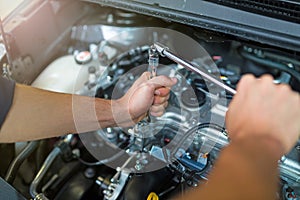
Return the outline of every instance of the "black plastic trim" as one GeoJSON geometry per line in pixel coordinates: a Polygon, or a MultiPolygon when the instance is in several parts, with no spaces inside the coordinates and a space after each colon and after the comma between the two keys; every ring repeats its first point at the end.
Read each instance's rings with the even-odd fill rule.
{"type": "Polygon", "coordinates": [[[173,22],[177,22],[214,31],[231,35],[244,39],[270,45],[297,51],[300,51],[300,25],[296,23],[286,21],[251,13],[228,7],[204,1],[196,0],[174,0],[170,1],[164,0],[138,0],[134,1],[122,0],[84,0],[82,1],[97,3],[101,5],[119,8],[134,12],[152,16],[167,20],[173,22]],[[185,1],[185,5],[181,3],[185,1]]]}

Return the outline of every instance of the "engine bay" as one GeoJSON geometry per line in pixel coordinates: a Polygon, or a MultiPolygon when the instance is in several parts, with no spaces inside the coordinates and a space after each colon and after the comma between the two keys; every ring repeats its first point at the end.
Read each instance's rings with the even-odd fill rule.
{"type": "MultiPolygon", "coordinates": [[[[230,143],[225,125],[225,114],[233,95],[211,82],[165,57],[160,56],[157,74],[175,77],[179,80],[172,88],[168,106],[163,116],[143,120],[134,126],[126,128],[112,127],[81,134],[70,134],[63,137],[25,143],[1,145],[3,155],[8,155],[0,168],[1,176],[27,198],[40,199],[104,199],[108,200],[164,199],[171,199],[175,196],[182,195],[196,187],[205,184],[221,150],[230,143]]],[[[269,74],[273,75],[276,84],[285,83],[290,85],[293,90],[300,92],[300,64],[298,52],[236,37],[195,27],[109,7],[96,6],[92,3],[79,3],[73,6],[67,1],[48,1],[35,8],[35,16],[31,13],[25,21],[30,22],[46,10],[54,9],[58,16],[52,27],[47,27],[49,33],[58,26],[63,27],[62,17],[70,18],[68,28],[62,31],[61,35],[51,34],[55,41],[42,40],[46,33],[34,33],[35,42],[41,42],[41,47],[30,47],[25,43],[18,42],[18,33],[34,27],[28,25],[19,30],[7,22],[4,32],[9,35],[7,40],[9,57],[5,61],[10,65],[3,65],[3,74],[19,82],[46,90],[109,99],[116,99],[122,97],[134,82],[143,72],[148,71],[149,50],[154,42],[162,43],[209,74],[219,79],[229,87],[235,88],[242,75],[249,73],[259,76],[269,74]],[[73,11],[66,16],[65,9],[73,11]]],[[[281,188],[278,192],[278,198],[283,200],[300,199],[300,139],[294,149],[278,161],[281,188]]],[[[78,123],[78,131],[82,124],[78,123]]],[[[76,112],[74,116],[76,122],[76,112]]]]}

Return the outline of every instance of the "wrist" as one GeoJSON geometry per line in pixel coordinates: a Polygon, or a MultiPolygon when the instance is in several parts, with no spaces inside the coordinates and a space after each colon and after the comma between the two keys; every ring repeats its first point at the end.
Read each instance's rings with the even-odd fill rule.
{"type": "Polygon", "coordinates": [[[116,126],[116,121],[115,116],[116,111],[115,110],[118,106],[114,105],[116,104],[115,100],[111,100],[96,98],[95,106],[95,110],[97,118],[98,123],[99,123],[101,128],[111,127],[116,126]]]}
{"type": "Polygon", "coordinates": [[[264,134],[259,135],[251,134],[243,134],[243,137],[236,137],[232,139],[232,143],[238,144],[242,148],[246,150],[252,151],[255,155],[255,153],[263,152],[268,155],[275,160],[278,160],[285,152],[284,146],[281,141],[275,138],[270,135],[264,134]],[[254,145],[258,149],[253,149],[254,145]]]}
{"type": "Polygon", "coordinates": [[[128,103],[124,102],[125,100],[122,98],[115,100],[111,100],[111,107],[113,119],[114,126],[124,127],[133,125],[135,122],[134,123],[133,118],[131,115],[128,107],[128,103]]]}

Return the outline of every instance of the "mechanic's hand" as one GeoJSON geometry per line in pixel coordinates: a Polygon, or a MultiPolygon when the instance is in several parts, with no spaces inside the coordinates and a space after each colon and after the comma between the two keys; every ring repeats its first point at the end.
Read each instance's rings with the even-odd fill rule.
{"type": "Polygon", "coordinates": [[[282,147],[282,154],[287,153],[295,144],[300,134],[300,98],[298,93],[292,91],[290,87],[284,84],[276,85],[273,82],[273,78],[269,75],[263,75],[260,79],[256,79],[253,75],[245,75],[238,84],[237,92],[229,106],[229,109],[226,116],[226,122],[228,131],[232,140],[246,139],[252,137],[261,136],[276,140],[282,147]]]}
{"type": "Polygon", "coordinates": [[[125,95],[121,99],[117,100],[117,104],[122,107],[126,110],[126,114],[122,116],[122,119],[117,119],[117,123],[122,126],[127,126],[132,125],[136,123],[145,117],[149,109],[151,115],[155,116],[159,116],[163,115],[164,111],[168,104],[169,95],[170,91],[170,87],[177,83],[177,78],[171,78],[164,76],[158,76],[150,79],[150,72],[144,72],[135,82],[125,95]]]}

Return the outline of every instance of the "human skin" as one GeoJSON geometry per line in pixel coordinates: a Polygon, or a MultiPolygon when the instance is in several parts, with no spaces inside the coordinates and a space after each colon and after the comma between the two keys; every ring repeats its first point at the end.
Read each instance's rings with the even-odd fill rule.
{"type": "Polygon", "coordinates": [[[150,73],[145,71],[122,98],[115,100],[111,100],[58,93],[42,90],[28,86],[17,84],[15,88],[13,102],[9,112],[0,130],[0,142],[13,142],[33,140],[52,137],[59,136],[71,133],[78,133],[78,124],[80,124],[80,133],[96,130],[107,127],[116,126],[129,126],[134,124],[146,116],[148,109],[153,116],[162,116],[169,97],[170,87],[176,83],[176,79],[163,76],[158,76],[150,79],[150,73]],[[74,118],[76,115],[76,121],[74,118]]]}
{"type": "Polygon", "coordinates": [[[300,131],[300,98],[298,93],[292,91],[288,85],[274,85],[272,76],[264,76],[258,79],[251,75],[245,75],[238,85],[237,92],[229,106],[229,109],[226,115],[226,125],[231,141],[229,145],[222,151],[206,184],[190,192],[182,198],[191,200],[198,199],[214,200],[219,199],[224,199],[233,200],[237,199],[250,200],[275,200],[278,189],[279,178],[278,164],[277,162],[283,154],[291,150],[299,137],[300,131]]]}

